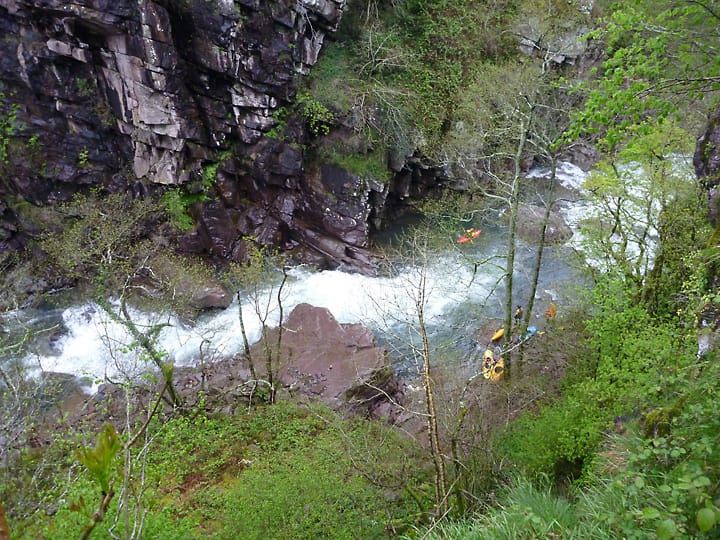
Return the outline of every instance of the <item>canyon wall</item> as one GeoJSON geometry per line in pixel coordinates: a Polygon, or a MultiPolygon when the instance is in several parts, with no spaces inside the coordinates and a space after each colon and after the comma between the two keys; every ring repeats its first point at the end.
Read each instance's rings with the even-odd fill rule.
{"type": "Polygon", "coordinates": [[[70,199],[75,192],[98,188],[109,191],[125,190],[136,197],[169,189],[182,189],[184,194],[202,193],[203,201],[191,207],[194,227],[179,239],[181,251],[234,260],[243,260],[246,237],[292,252],[298,260],[328,267],[372,272],[372,263],[366,250],[370,217],[385,202],[388,184],[357,176],[329,164],[306,170],[304,146],[313,135],[302,114],[277,115],[296,101],[299,82],[317,60],[326,37],[337,29],[347,0],[0,0],[0,117],[6,130],[0,137],[0,252],[20,248],[32,232],[32,225],[19,222],[12,205],[31,203],[39,207],[70,199]]]}

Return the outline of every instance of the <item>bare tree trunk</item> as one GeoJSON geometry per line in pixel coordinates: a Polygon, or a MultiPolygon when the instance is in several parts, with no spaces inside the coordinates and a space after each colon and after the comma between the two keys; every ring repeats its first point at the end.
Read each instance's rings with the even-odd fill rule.
{"type": "Polygon", "coordinates": [[[241,334],[243,341],[244,353],[244,357],[248,364],[251,376],[254,381],[258,380],[253,360],[251,354],[249,341],[247,335],[242,312],[242,303],[240,291],[237,291],[236,296],[238,303],[238,315],[241,334]]]}
{"type": "Polygon", "coordinates": [[[104,309],[127,329],[140,346],[146,351],[152,361],[161,372],[165,385],[164,387],[169,399],[170,404],[175,407],[182,407],[183,403],[182,399],[176,391],[174,386],[173,377],[173,364],[163,361],[165,355],[156,349],[152,339],[138,329],[128,312],[125,297],[121,301],[121,307],[122,317],[117,316],[105,302],[104,309]]]}
{"type": "Polygon", "coordinates": [[[434,399],[433,384],[430,372],[431,367],[430,352],[424,317],[425,274],[422,275],[419,291],[420,296],[416,301],[416,305],[418,321],[422,342],[423,372],[422,376],[426,400],[427,416],[427,425],[431,454],[435,470],[435,485],[436,509],[439,515],[444,515],[447,510],[448,499],[446,475],[444,459],[441,450],[436,408],[434,399]]]}
{"type": "MultiPolygon", "coordinates": [[[[165,354],[156,349],[152,339],[146,334],[139,329],[132,319],[127,308],[126,298],[122,297],[120,307],[121,315],[115,312],[107,301],[102,295],[102,287],[100,292],[96,297],[96,301],[101,308],[109,315],[111,319],[120,324],[129,332],[131,336],[137,343],[148,355],[150,359],[160,371],[164,382],[164,390],[167,394],[167,402],[174,407],[183,407],[183,401],[175,389],[173,381],[173,364],[163,361],[165,354]]],[[[157,330],[158,326],[152,330],[157,330]]]]}
{"type": "Polygon", "coordinates": [[[80,540],[87,540],[97,525],[102,522],[114,496],[115,492],[111,489],[109,492],[101,494],[100,502],[97,510],[93,515],[91,523],[83,531],[80,537],[80,540]]]}
{"type": "MultiPolygon", "coordinates": [[[[555,202],[553,193],[555,187],[557,167],[557,157],[553,154],[551,164],[550,180],[548,192],[548,199],[545,203],[545,210],[542,223],[539,242],[533,267],[533,271],[527,305],[519,332],[520,339],[522,340],[525,333],[530,324],[539,278],[544,250],[546,243],[546,235],[552,208],[555,202]]],[[[524,343],[521,342],[518,353],[517,366],[521,371],[524,358],[524,343]]]]}
{"type": "MultiPolygon", "coordinates": [[[[450,438],[451,454],[454,466],[454,471],[455,477],[453,483],[453,488],[454,498],[457,506],[456,510],[459,515],[464,515],[466,510],[466,496],[468,484],[467,478],[467,474],[465,474],[459,450],[461,431],[468,412],[467,408],[463,407],[459,410],[455,425],[450,438]]],[[[464,396],[469,386],[470,381],[468,381],[460,396],[464,396]]]]}
{"type": "MultiPolygon", "coordinates": [[[[519,138],[514,157],[514,169],[509,204],[509,217],[507,243],[507,250],[505,274],[505,323],[504,344],[509,346],[512,335],[513,309],[513,279],[516,249],[516,241],[515,243],[521,179],[522,172],[521,165],[522,156],[524,151],[527,133],[527,127],[524,119],[521,118],[519,138]]],[[[507,378],[510,378],[512,362],[507,357],[505,366],[507,378]]]]}
{"type": "MultiPolygon", "coordinates": [[[[284,265],[282,269],[283,277],[277,293],[277,299],[279,311],[278,330],[275,354],[275,360],[274,364],[275,376],[279,372],[282,340],[283,334],[284,316],[282,298],[282,294],[288,278],[286,267],[284,265]]],[[[274,404],[277,390],[274,381],[271,377],[271,391],[270,402],[274,404]]]]}
{"type": "Polygon", "coordinates": [[[5,514],[1,503],[0,506],[0,540],[10,540],[10,530],[6,520],[5,514]]]}

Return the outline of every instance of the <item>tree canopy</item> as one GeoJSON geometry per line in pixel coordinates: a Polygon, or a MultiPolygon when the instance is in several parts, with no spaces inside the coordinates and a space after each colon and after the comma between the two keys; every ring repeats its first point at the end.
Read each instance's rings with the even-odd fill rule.
{"type": "Polygon", "coordinates": [[[599,67],[594,68],[592,81],[580,83],[579,89],[586,94],[585,107],[576,113],[571,136],[586,134],[596,138],[604,149],[613,150],[630,135],[637,134],[656,121],[672,115],[682,116],[685,121],[704,118],[708,107],[720,89],[720,2],[713,0],[633,0],[615,4],[598,29],[588,35],[588,39],[601,41],[605,49],[604,58],[599,67]]]}

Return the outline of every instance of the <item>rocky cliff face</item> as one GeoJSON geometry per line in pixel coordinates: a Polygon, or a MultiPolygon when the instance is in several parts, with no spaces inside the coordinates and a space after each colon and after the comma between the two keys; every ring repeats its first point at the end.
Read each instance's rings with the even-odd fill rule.
{"type": "MultiPolygon", "coordinates": [[[[313,136],[301,114],[291,113],[279,121],[277,113],[295,102],[298,80],[317,60],[324,38],[337,28],[347,0],[0,0],[0,117],[7,129],[0,139],[1,193],[5,201],[24,200],[39,206],[66,200],[78,191],[97,185],[110,191],[126,190],[137,196],[179,185],[187,194],[203,189],[208,198],[193,209],[195,226],[180,242],[186,251],[239,260],[243,258],[245,235],[295,252],[300,259],[326,266],[368,270],[372,265],[365,251],[372,200],[382,206],[388,188],[328,165],[307,170],[302,147],[313,136]]],[[[15,221],[10,204],[0,204],[0,250],[17,247],[24,239],[22,226],[15,221]]]]}
{"type": "Polygon", "coordinates": [[[709,210],[709,218],[716,228],[720,223],[720,194],[718,190],[720,186],[720,107],[710,116],[705,130],[698,139],[693,161],[697,176],[704,187],[708,190],[709,210]]]}

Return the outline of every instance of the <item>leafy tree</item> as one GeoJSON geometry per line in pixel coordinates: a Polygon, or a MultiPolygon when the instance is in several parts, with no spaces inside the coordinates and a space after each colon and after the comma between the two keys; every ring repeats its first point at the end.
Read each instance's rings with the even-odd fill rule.
{"type": "MultiPolygon", "coordinates": [[[[503,64],[487,65],[473,85],[458,111],[457,121],[448,135],[444,161],[456,178],[464,179],[472,192],[478,191],[495,211],[500,210],[507,225],[506,233],[507,243],[503,277],[505,287],[503,303],[506,346],[511,339],[514,308],[518,300],[514,288],[517,242],[518,212],[522,200],[533,195],[541,200],[545,208],[536,260],[532,272],[531,288],[522,325],[527,326],[532,315],[535,291],[537,287],[545,244],[545,234],[555,200],[555,173],[562,152],[567,149],[563,136],[569,122],[567,108],[572,102],[553,74],[545,71],[540,61],[519,63],[507,62],[503,64]],[[550,166],[551,174],[548,182],[537,181],[532,183],[535,192],[530,196],[531,184],[525,177],[527,164],[530,160],[550,166]]],[[[521,353],[515,364],[520,372],[522,361],[521,353]]]]}
{"type": "Polygon", "coordinates": [[[445,136],[450,129],[458,108],[476,77],[481,77],[486,63],[503,60],[515,54],[516,44],[513,28],[519,2],[515,0],[395,0],[383,3],[370,0],[350,3],[337,36],[338,42],[329,44],[311,73],[310,85],[313,96],[325,105],[343,111],[357,130],[364,135],[371,146],[383,145],[403,158],[410,155],[417,149],[432,160],[441,159],[445,136]]]}
{"type": "Polygon", "coordinates": [[[517,3],[512,0],[500,1],[468,0],[450,1],[407,0],[402,7],[402,26],[407,39],[414,43],[418,58],[408,70],[413,89],[418,95],[416,116],[423,119],[425,136],[428,144],[424,151],[430,156],[441,147],[438,143],[447,129],[449,120],[454,114],[459,99],[468,90],[467,85],[477,76],[482,76],[483,61],[500,60],[514,50],[514,38],[509,29],[514,19],[517,3]]]}
{"type": "Polygon", "coordinates": [[[706,99],[720,91],[720,64],[716,50],[720,44],[720,4],[715,0],[635,0],[615,4],[602,27],[588,36],[602,41],[606,48],[606,55],[593,80],[581,86],[587,94],[586,106],[575,114],[575,126],[570,132],[571,136],[586,134],[596,137],[605,149],[612,151],[626,139],[628,134],[634,134],[649,127],[654,121],[679,112],[688,119],[695,107],[705,108],[706,99]]]}
{"type": "Polygon", "coordinates": [[[181,293],[192,288],[175,286],[181,277],[185,277],[178,265],[170,265],[164,249],[158,249],[159,238],[150,236],[162,219],[162,212],[157,201],[150,198],[133,200],[124,192],[106,195],[78,196],[72,201],[57,208],[65,220],[62,229],[46,233],[40,244],[47,255],[55,272],[74,279],[90,289],[98,305],[115,321],[126,329],[143,358],[157,368],[166,384],[165,389],[169,401],[176,407],[182,403],[173,383],[173,365],[166,352],[157,347],[157,335],[163,326],[163,322],[144,329],[135,322],[128,307],[130,301],[157,295],[168,303],[161,308],[165,311],[172,301],[187,296],[181,293]],[[170,270],[180,271],[180,276],[169,274],[170,270]],[[119,298],[117,305],[110,302],[111,297],[119,298]]]}
{"type": "MultiPolygon", "coordinates": [[[[596,211],[583,225],[584,243],[593,264],[605,274],[617,275],[634,294],[636,300],[657,303],[657,288],[671,261],[669,247],[678,235],[678,218],[670,211],[679,209],[684,201],[699,201],[693,175],[685,156],[691,139],[686,132],[670,122],[665,122],[643,136],[632,140],[621,150],[598,165],[584,184],[587,199],[596,211]]],[[[698,215],[697,209],[689,215],[698,215]]]]}
{"type": "Polygon", "coordinates": [[[431,242],[432,236],[427,229],[421,227],[404,238],[399,249],[390,254],[387,263],[389,267],[404,265],[411,269],[395,298],[379,299],[375,301],[384,303],[380,310],[392,321],[388,326],[393,328],[398,322],[407,333],[405,338],[400,338],[401,343],[408,348],[422,385],[424,399],[423,406],[425,411],[415,413],[425,418],[427,440],[434,473],[434,510],[438,516],[444,516],[449,510],[449,490],[446,458],[440,426],[436,393],[437,387],[434,370],[434,353],[428,337],[428,322],[425,317],[428,304],[433,295],[438,293],[428,281],[429,261],[432,254],[431,242]],[[412,306],[407,316],[409,320],[404,319],[406,310],[402,308],[409,299],[412,306]],[[398,252],[403,254],[402,258],[398,257],[398,252]]]}
{"type": "MultiPolygon", "coordinates": [[[[33,342],[47,332],[52,332],[56,327],[41,331],[33,328],[18,311],[12,312],[3,311],[0,315],[0,442],[0,497],[8,513],[8,519],[18,519],[33,513],[42,505],[46,491],[54,482],[54,472],[58,466],[63,466],[67,458],[65,441],[57,443],[58,453],[39,450],[41,441],[45,438],[44,428],[49,425],[61,432],[67,429],[62,418],[56,419],[62,411],[59,403],[66,394],[66,388],[61,378],[46,377],[40,366],[33,363],[33,342]]],[[[47,439],[63,438],[52,434],[47,439]]]]}

